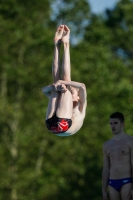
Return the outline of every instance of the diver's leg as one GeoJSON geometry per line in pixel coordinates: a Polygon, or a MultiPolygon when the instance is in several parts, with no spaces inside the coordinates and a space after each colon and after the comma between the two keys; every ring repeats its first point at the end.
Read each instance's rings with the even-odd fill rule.
{"type": "Polygon", "coordinates": [[[69,47],[70,43],[69,45],[70,35],[70,31],[68,27],[66,26],[64,26],[64,35],[61,40],[63,44],[64,52],[62,64],[62,80],[69,81],[71,81],[71,74],[70,59],[70,51],[69,47]]]}
{"type": "Polygon", "coordinates": [[[54,52],[54,56],[52,66],[52,74],[54,83],[59,80],[60,80],[60,44],[56,44],[58,45],[55,45],[54,52]]]}
{"type": "Polygon", "coordinates": [[[132,183],[126,183],[128,184],[124,184],[121,189],[121,199],[123,200],[127,200],[131,198],[128,198],[130,193],[132,189],[132,183]]]}
{"type": "Polygon", "coordinates": [[[62,26],[59,26],[55,34],[54,41],[54,46],[55,44],[54,50],[54,54],[52,66],[52,74],[54,83],[60,79],[60,53],[61,39],[63,34],[64,26],[65,25],[60,25],[62,26]]]}
{"type": "Polygon", "coordinates": [[[64,93],[61,93],[60,96],[56,111],[56,116],[60,118],[66,118],[70,119],[72,118],[73,110],[73,104],[71,92],[67,89],[68,90],[64,93]]]}
{"type": "Polygon", "coordinates": [[[56,91],[52,91],[51,94],[48,105],[46,116],[46,120],[50,118],[55,114],[59,99],[60,93],[56,91]]]}
{"type": "Polygon", "coordinates": [[[109,192],[110,200],[121,200],[120,195],[120,193],[114,188],[110,186],[109,187],[109,192]]]}

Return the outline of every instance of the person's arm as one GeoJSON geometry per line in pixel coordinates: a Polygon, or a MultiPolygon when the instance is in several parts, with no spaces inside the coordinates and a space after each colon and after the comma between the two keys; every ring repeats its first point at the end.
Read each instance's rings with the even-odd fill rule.
{"type": "Polygon", "coordinates": [[[107,200],[107,192],[108,182],[110,170],[110,164],[109,159],[107,155],[106,149],[106,145],[104,143],[103,148],[103,164],[102,179],[102,188],[103,200],[107,200]]]}
{"type": "Polygon", "coordinates": [[[53,89],[54,91],[54,86],[52,85],[48,85],[50,86],[46,86],[42,88],[42,93],[43,93],[49,98],[50,98],[51,92],[53,89]]]}
{"type": "Polygon", "coordinates": [[[74,88],[79,88],[79,89],[83,87],[84,85],[84,83],[82,83],[74,81],[68,81],[62,80],[58,80],[55,84],[55,85],[58,84],[63,84],[69,86],[76,87],[74,88]]]}
{"type": "Polygon", "coordinates": [[[69,81],[59,80],[58,82],[57,80],[57,85],[58,83],[63,84],[67,86],[71,86],[79,89],[79,95],[80,103],[80,107],[79,108],[80,112],[85,111],[86,105],[87,105],[87,101],[86,98],[87,100],[86,87],[84,83],[82,83],[73,81],[69,81]]]}
{"type": "Polygon", "coordinates": [[[87,103],[87,97],[86,88],[85,84],[82,84],[82,86],[79,90],[79,94],[80,104],[79,108],[80,112],[84,112],[84,114],[86,109],[87,103]]]}
{"type": "MultiPolygon", "coordinates": [[[[130,158],[131,168],[132,176],[131,174],[132,178],[133,181],[133,136],[132,138],[129,142],[130,149],[130,153],[131,157],[130,158]]],[[[128,197],[128,198],[133,200],[133,185],[132,183],[132,188],[128,197]]]]}
{"type": "Polygon", "coordinates": [[[46,86],[42,88],[42,92],[49,98],[50,98],[51,92],[52,91],[62,92],[62,93],[66,92],[66,86],[63,84],[56,84],[55,86],[54,82],[52,85],[46,86]]]}
{"type": "Polygon", "coordinates": [[[130,139],[131,146],[130,144],[131,156],[131,164],[132,176],[132,180],[133,178],[133,137],[131,141],[130,139]]]}

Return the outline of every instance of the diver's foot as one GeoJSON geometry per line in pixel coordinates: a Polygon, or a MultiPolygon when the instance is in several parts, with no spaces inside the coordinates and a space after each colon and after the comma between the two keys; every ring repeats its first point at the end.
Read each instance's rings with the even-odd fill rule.
{"type": "Polygon", "coordinates": [[[70,37],[70,29],[65,25],[64,24],[64,28],[63,35],[61,41],[64,43],[69,43],[70,37]]]}
{"type": "Polygon", "coordinates": [[[57,29],[56,34],[55,32],[54,43],[56,44],[60,44],[61,43],[61,39],[63,34],[64,29],[64,25],[60,25],[57,29]]]}

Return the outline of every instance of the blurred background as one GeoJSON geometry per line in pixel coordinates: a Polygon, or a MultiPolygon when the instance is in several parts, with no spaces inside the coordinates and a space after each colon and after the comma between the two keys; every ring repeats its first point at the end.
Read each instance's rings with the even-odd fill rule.
{"type": "Polygon", "coordinates": [[[0,120],[0,200],[102,200],[101,184],[102,162],[102,146],[104,142],[112,137],[109,125],[109,115],[116,111],[122,112],[125,116],[125,132],[133,136],[133,26],[133,0],[116,0],[112,1],[88,0],[38,0],[0,0],[0,111],[1,115],[0,120]],[[70,137],[58,137],[51,133],[49,133],[44,124],[45,116],[48,100],[41,92],[41,88],[52,83],[51,68],[54,48],[53,39],[56,28],[60,24],[65,24],[69,26],[71,30],[71,56],[72,80],[83,82],[87,86],[88,104],[84,124],[80,131],[70,137]]]}

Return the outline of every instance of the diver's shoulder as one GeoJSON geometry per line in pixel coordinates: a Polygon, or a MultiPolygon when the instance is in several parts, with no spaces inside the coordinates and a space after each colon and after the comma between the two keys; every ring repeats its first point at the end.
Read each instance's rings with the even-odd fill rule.
{"type": "Polygon", "coordinates": [[[103,143],[103,148],[105,148],[109,146],[111,143],[112,145],[112,139],[110,139],[106,141],[103,143]]]}
{"type": "Polygon", "coordinates": [[[129,145],[133,146],[133,136],[127,135],[127,141],[129,145]]]}

